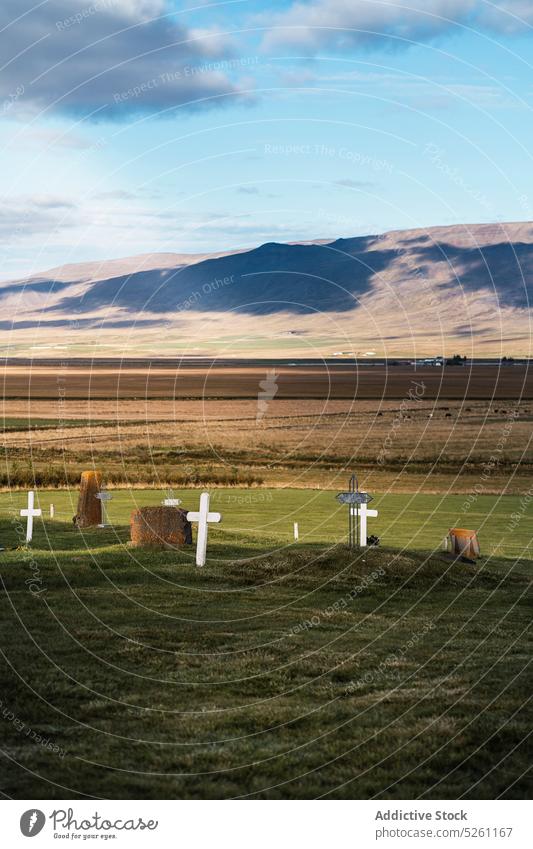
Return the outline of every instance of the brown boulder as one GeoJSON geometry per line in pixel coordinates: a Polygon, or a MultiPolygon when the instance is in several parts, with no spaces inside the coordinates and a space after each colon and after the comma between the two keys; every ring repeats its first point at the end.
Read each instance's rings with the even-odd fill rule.
{"type": "Polygon", "coordinates": [[[449,536],[451,540],[451,550],[453,554],[467,560],[474,562],[480,554],[480,549],[476,531],[459,528],[452,528],[449,532],[449,536]]]}
{"type": "Polygon", "coordinates": [[[130,520],[130,531],[132,544],[137,547],[147,546],[152,547],[163,547],[167,546],[178,547],[192,543],[192,526],[186,519],[187,511],[179,508],[167,506],[154,506],[152,507],[143,507],[133,511],[130,520]]]}
{"type": "Polygon", "coordinates": [[[100,524],[102,520],[102,507],[101,502],[96,496],[100,490],[102,482],[102,474],[98,471],[91,470],[82,472],[80,484],[80,490],[76,515],[74,518],[74,522],[77,526],[82,528],[96,526],[100,524]]]}

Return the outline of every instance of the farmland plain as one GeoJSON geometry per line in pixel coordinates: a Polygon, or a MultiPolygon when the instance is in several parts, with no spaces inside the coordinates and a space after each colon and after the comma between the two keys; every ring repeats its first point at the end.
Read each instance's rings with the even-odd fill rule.
{"type": "Polygon", "coordinates": [[[475,486],[486,494],[523,493],[533,483],[531,443],[533,416],[533,383],[529,366],[485,366],[437,368],[329,365],[321,367],[257,366],[136,368],[122,365],[85,367],[60,363],[56,366],[5,367],[3,409],[5,461],[1,482],[8,487],[31,484],[60,486],[74,484],[83,468],[104,463],[109,483],[116,486],[219,485],[236,484],[278,486],[337,488],[351,470],[357,470],[365,484],[383,492],[470,492],[475,486]],[[274,389],[259,414],[261,383],[269,375],[274,389]]]}

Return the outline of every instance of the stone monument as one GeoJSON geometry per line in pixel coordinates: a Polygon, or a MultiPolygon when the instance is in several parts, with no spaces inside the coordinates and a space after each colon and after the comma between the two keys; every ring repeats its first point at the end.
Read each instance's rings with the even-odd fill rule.
{"type": "Polygon", "coordinates": [[[192,530],[191,525],[187,518],[187,511],[171,506],[151,506],[138,508],[132,512],[130,520],[131,543],[136,547],[181,547],[192,543],[192,530]]]}
{"type": "Polygon", "coordinates": [[[100,472],[92,470],[82,472],[80,484],[80,490],[76,515],[74,518],[74,522],[78,527],[83,528],[97,526],[102,523],[102,505],[97,496],[101,490],[102,482],[102,476],[100,472]]]}

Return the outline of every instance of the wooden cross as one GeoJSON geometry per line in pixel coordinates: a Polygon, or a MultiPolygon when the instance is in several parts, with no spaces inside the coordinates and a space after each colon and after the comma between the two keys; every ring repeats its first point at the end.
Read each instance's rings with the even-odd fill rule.
{"type": "Polygon", "coordinates": [[[198,522],[197,536],[196,565],[201,567],[205,565],[208,533],[208,523],[213,522],[220,522],[222,518],[221,514],[217,512],[209,512],[209,506],[210,496],[208,492],[203,492],[200,497],[200,508],[198,512],[193,511],[189,511],[186,517],[189,522],[198,522]]]}
{"type": "Polygon", "coordinates": [[[33,533],[33,518],[36,517],[41,516],[41,508],[34,508],[34,491],[28,491],[28,503],[27,508],[20,510],[20,517],[27,517],[26,542],[27,543],[31,542],[33,533]]]}

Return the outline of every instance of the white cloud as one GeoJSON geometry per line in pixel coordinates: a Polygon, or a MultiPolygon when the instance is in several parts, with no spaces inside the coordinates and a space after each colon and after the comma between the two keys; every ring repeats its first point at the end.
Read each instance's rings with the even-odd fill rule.
{"type": "Polygon", "coordinates": [[[214,30],[192,31],[169,15],[170,6],[163,0],[53,0],[35,5],[29,0],[2,0],[0,7],[0,39],[3,69],[0,85],[0,102],[14,112],[31,108],[35,111],[48,110],[103,117],[119,117],[130,113],[157,112],[176,106],[223,104],[241,93],[239,86],[225,73],[210,67],[210,60],[232,56],[232,44],[214,30]],[[186,73],[189,68],[197,69],[197,73],[186,73]]]}
{"type": "Polygon", "coordinates": [[[334,180],[334,184],[343,187],[353,189],[362,189],[364,190],[374,188],[375,184],[371,182],[367,181],[361,181],[355,180],[348,178],[334,180]]]}
{"type": "Polygon", "coordinates": [[[132,192],[125,190],[119,189],[96,193],[93,197],[97,200],[114,200],[118,201],[123,200],[127,200],[127,201],[136,199],[136,194],[132,192]]]}
{"type": "Polygon", "coordinates": [[[44,127],[37,128],[33,126],[25,126],[19,123],[16,127],[16,138],[8,140],[10,144],[15,143],[17,148],[31,149],[50,152],[59,152],[63,155],[63,149],[76,150],[86,150],[94,143],[72,130],[60,130],[44,127]]]}
{"type": "Polygon", "coordinates": [[[26,239],[32,239],[36,236],[50,235],[59,228],[70,227],[78,223],[77,209],[70,199],[45,195],[36,195],[15,198],[0,205],[0,236],[12,242],[19,242],[26,239]]]}
{"type": "Polygon", "coordinates": [[[493,30],[501,32],[505,34],[518,34],[527,32],[529,28],[533,26],[533,3],[529,0],[504,0],[504,2],[489,3],[485,3],[480,11],[479,17],[483,25],[493,30]]]}
{"type": "Polygon", "coordinates": [[[265,47],[269,49],[289,45],[309,53],[325,48],[348,50],[358,46],[384,48],[408,46],[410,42],[426,42],[453,31],[457,25],[512,34],[527,31],[533,20],[533,3],[529,0],[507,0],[496,5],[480,0],[313,0],[306,2],[300,0],[274,18],[273,24],[265,39],[265,47]]]}

